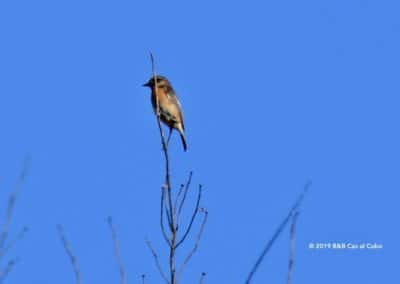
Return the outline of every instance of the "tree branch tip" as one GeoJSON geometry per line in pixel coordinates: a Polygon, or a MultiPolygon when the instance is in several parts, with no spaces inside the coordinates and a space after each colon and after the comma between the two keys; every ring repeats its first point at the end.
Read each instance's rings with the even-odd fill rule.
{"type": "Polygon", "coordinates": [[[152,249],[152,245],[151,240],[147,237],[145,237],[145,241],[152,249]]]}
{"type": "Polygon", "coordinates": [[[19,260],[18,256],[17,258],[12,259],[8,261],[8,265],[12,265],[12,266],[16,264],[19,260]]]}
{"type": "Polygon", "coordinates": [[[25,179],[29,172],[29,169],[31,161],[31,156],[29,153],[25,158],[23,164],[23,168],[20,175],[20,179],[25,179]]]}
{"type": "Polygon", "coordinates": [[[304,189],[305,192],[309,190],[309,189],[312,185],[312,183],[313,183],[311,179],[308,179],[305,184],[304,189]]]}
{"type": "Polygon", "coordinates": [[[205,213],[203,214],[208,214],[208,210],[206,208],[202,207],[201,207],[197,210],[200,212],[205,213]]]}

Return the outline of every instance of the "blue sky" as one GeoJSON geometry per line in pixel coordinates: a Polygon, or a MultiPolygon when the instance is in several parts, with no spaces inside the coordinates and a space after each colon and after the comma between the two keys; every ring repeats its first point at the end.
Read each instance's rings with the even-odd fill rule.
{"type": "MultiPolygon", "coordinates": [[[[207,272],[207,283],[243,283],[254,261],[308,179],[313,180],[313,186],[304,203],[298,223],[296,264],[292,283],[385,283],[396,279],[395,266],[399,253],[397,219],[400,157],[398,124],[399,120],[400,26],[398,1],[347,0],[325,1],[202,1],[195,3],[172,1],[39,1],[0,1],[0,125],[1,137],[0,186],[1,210],[5,213],[6,198],[20,171],[27,152],[32,156],[30,173],[18,200],[11,230],[14,236],[25,223],[32,229],[8,254],[20,260],[6,283],[75,283],[73,272],[56,232],[56,224],[61,223],[79,260],[85,283],[120,283],[105,217],[112,215],[118,228],[129,283],[140,283],[140,274],[147,274],[148,283],[162,283],[146,245],[144,238],[149,237],[163,258],[167,252],[159,230],[159,196],[164,164],[157,126],[150,104],[149,91],[141,86],[151,75],[148,51],[154,51],[158,71],[172,81],[184,107],[189,151],[184,153],[177,135],[173,135],[171,148],[173,182],[176,186],[184,181],[190,169],[194,171],[193,183],[204,185],[203,206],[208,208],[210,216],[199,250],[186,270],[183,283],[196,283],[202,271],[207,272]],[[384,244],[384,249],[376,251],[315,251],[308,249],[308,242],[376,242],[384,244]]],[[[257,274],[254,283],[285,283],[289,250],[288,229],[276,244],[257,274]]]]}

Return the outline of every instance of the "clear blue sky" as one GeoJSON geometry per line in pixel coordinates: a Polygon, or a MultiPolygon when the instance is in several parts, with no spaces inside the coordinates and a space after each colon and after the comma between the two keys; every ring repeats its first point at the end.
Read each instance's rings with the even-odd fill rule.
{"type": "MultiPolygon", "coordinates": [[[[7,283],[60,284],[74,283],[74,275],[54,227],[61,222],[79,260],[85,283],[120,283],[105,217],[112,214],[118,227],[129,283],[139,283],[141,273],[147,273],[149,283],[162,283],[144,240],[147,235],[161,254],[167,252],[159,231],[159,193],[163,178],[163,159],[156,122],[150,106],[149,90],[140,86],[150,77],[149,50],[155,53],[159,73],[169,77],[179,95],[185,111],[189,151],[184,154],[177,134],[172,139],[173,184],[178,185],[184,181],[189,170],[194,170],[194,183],[203,183],[205,188],[203,205],[209,209],[210,216],[200,248],[185,272],[185,283],[196,283],[202,270],[208,273],[206,283],[242,283],[260,251],[308,179],[312,179],[313,187],[304,204],[298,224],[297,255],[293,283],[386,283],[395,281],[399,251],[398,213],[400,152],[399,119],[400,33],[399,2],[382,0],[288,1],[145,1],[0,1],[0,196],[3,215],[7,195],[20,171],[25,154],[30,153],[32,158],[30,175],[18,200],[11,232],[14,236],[24,224],[32,230],[7,256],[20,258],[7,283]],[[308,242],[382,242],[385,249],[378,251],[312,251],[307,248],[308,242]]],[[[260,268],[254,283],[285,283],[289,248],[287,229],[260,268]]]]}

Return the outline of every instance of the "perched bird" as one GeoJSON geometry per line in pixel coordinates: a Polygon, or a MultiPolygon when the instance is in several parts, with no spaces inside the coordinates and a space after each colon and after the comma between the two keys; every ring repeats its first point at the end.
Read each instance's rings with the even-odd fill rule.
{"type": "Polygon", "coordinates": [[[187,146],[182,108],[177,96],[176,96],[175,92],[167,78],[163,76],[157,75],[157,83],[154,77],[150,78],[148,82],[143,85],[143,86],[151,88],[151,100],[154,112],[157,114],[157,99],[156,95],[158,96],[159,112],[160,116],[160,120],[168,126],[170,130],[167,143],[169,142],[171,135],[173,129],[176,129],[180,134],[181,139],[183,144],[184,151],[187,151],[187,146]],[[156,90],[156,85],[157,87],[157,93],[156,90]]]}

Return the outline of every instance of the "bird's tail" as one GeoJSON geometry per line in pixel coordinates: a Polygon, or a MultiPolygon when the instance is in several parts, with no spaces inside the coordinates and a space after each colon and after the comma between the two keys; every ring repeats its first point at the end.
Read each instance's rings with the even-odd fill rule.
{"type": "Polygon", "coordinates": [[[187,150],[187,145],[186,138],[184,132],[180,132],[180,135],[182,142],[185,153],[187,150]]]}
{"type": "Polygon", "coordinates": [[[184,128],[183,124],[180,123],[175,125],[176,131],[177,129],[180,134],[180,135],[182,142],[185,153],[186,152],[188,147],[187,148],[187,143],[185,135],[184,128]]]}

